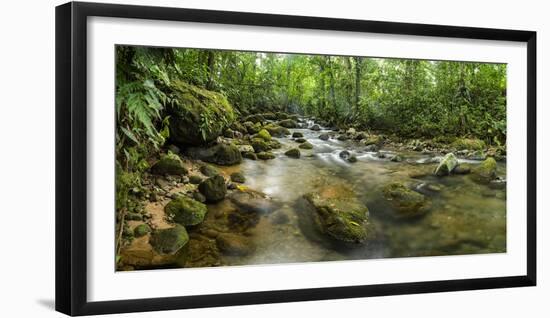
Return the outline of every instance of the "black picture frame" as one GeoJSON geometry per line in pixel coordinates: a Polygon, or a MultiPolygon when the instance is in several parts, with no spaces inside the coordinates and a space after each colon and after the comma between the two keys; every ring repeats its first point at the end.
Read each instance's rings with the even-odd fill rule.
{"type": "Polygon", "coordinates": [[[56,310],[69,315],[83,315],[164,310],[299,301],[468,290],[526,286],[536,286],[536,32],[511,30],[341,19],[188,9],[178,8],[71,2],[56,7],[56,220],[56,310]],[[91,302],[87,302],[87,223],[86,218],[87,194],[87,90],[87,76],[86,72],[87,56],[87,18],[92,16],[157,20],[181,21],[226,24],[362,32],[403,35],[527,42],[527,174],[527,205],[526,209],[527,227],[527,274],[520,276],[451,280],[341,287],[252,292],[224,294],[91,302]]]}

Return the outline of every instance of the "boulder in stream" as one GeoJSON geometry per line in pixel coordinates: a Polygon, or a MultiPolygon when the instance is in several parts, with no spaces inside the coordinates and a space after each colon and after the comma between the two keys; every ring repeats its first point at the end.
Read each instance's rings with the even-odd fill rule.
{"type": "Polygon", "coordinates": [[[293,138],[302,138],[304,137],[302,133],[300,132],[294,132],[292,135],[293,138]]]}
{"type": "Polygon", "coordinates": [[[321,128],[318,124],[313,124],[315,125],[311,125],[313,126],[309,128],[312,130],[315,131],[320,131],[321,129],[321,128]]]}
{"type": "Polygon", "coordinates": [[[256,154],[258,159],[263,160],[268,160],[275,159],[275,155],[272,153],[268,151],[264,151],[266,152],[260,152],[256,154]]]}
{"type": "Polygon", "coordinates": [[[230,177],[231,181],[239,183],[244,183],[246,179],[243,173],[241,172],[235,172],[230,175],[230,177]]]}
{"type": "Polygon", "coordinates": [[[220,233],[216,238],[217,245],[220,251],[225,254],[236,256],[245,256],[253,252],[255,248],[253,242],[248,238],[242,235],[231,233],[220,233]]]}
{"type": "Polygon", "coordinates": [[[458,160],[456,157],[453,153],[449,153],[445,155],[436,168],[434,172],[435,175],[440,176],[450,175],[458,164],[458,160]]]}
{"type": "Polygon", "coordinates": [[[307,149],[305,150],[313,149],[313,145],[307,141],[299,145],[299,148],[302,149],[307,149]]]}
{"type": "Polygon", "coordinates": [[[263,128],[269,132],[271,136],[280,138],[291,134],[290,130],[284,127],[271,123],[269,124],[264,126],[263,128]]]}
{"type": "Polygon", "coordinates": [[[242,162],[242,158],[241,153],[236,145],[230,144],[219,144],[208,147],[193,147],[187,149],[186,154],[193,159],[197,159],[203,161],[220,165],[233,165],[242,162]]]}
{"type": "Polygon", "coordinates": [[[428,202],[424,195],[421,194],[410,189],[400,182],[392,182],[383,187],[383,191],[384,197],[392,206],[395,210],[394,217],[399,218],[411,218],[424,215],[428,210],[428,202]]]}
{"type": "Polygon", "coordinates": [[[258,133],[257,136],[265,141],[270,141],[272,137],[269,132],[265,129],[261,129],[258,133]]]}
{"type": "Polygon", "coordinates": [[[351,154],[349,151],[345,150],[344,150],[340,152],[339,155],[340,158],[346,160],[350,158],[351,154]]]}
{"type": "Polygon", "coordinates": [[[176,223],[186,226],[196,225],[202,222],[207,212],[207,208],[204,204],[184,195],[172,200],[165,206],[164,210],[166,215],[172,220],[176,223]]]}
{"type": "Polygon", "coordinates": [[[264,140],[260,138],[253,138],[251,141],[251,145],[256,153],[264,152],[270,150],[270,147],[268,143],[264,140]]]}
{"type": "Polygon", "coordinates": [[[348,243],[362,243],[368,240],[371,236],[371,229],[368,217],[369,212],[367,207],[363,204],[345,187],[328,187],[319,191],[304,195],[305,200],[314,208],[311,215],[314,223],[321,233],[325,234],[337,241],[348,243]]]}
{"type": "Polygon", "coordinates": [[[476,167],[472,169],[471,179],[478,183],[487,184],[497,177],[496,176],[497,164],[494,158],[489,157],[476,167]]]}
{"type": "Polygon", "coordinates": [[[324,140],[322,141],[326,141],[329,140],[330,136],[328,133],[324,133],[320,135],[319,134],[319,139],[324,140]]]}
{"type": "Polygon", "coordinates": [[[151,245],[155,250],[157,252],[161,254],[168,254],[173,255],[179,252],[189,241],[189,237],[187,232],[184,226],[178,224],[172,228],[158,230],[153,233],[149,241],[151,245]]]}
{"type": "Polygon", "coordinates": [[[198,187],[199,191],[203,194],[208,202],[216,202],[221,200],[225,198],[226,192],[226,187],[224,178],[220,175],[216,175],[207,179],[200,183],[198,187]]]}
{"type": "Polygon", "coordinates": [[[301,154],[299,149],[297,148],[293,148],[283,153],[287,156],[293,158],[300,158],[301,154]]]}
{"type": "Polygon", "coordinates": [[[200,172],[204,175],[208,177],[210,177],[221,174],[221,173],[218,169],[213,166],[208,164],[205,164],[200,167],[200,172]]]}
{"type": "Polygon", "coordinates": [[[278,122],[278,125],[287,128],[297,128],[298,126],[297,122],[291,119],[286,119],[278,122]]]}

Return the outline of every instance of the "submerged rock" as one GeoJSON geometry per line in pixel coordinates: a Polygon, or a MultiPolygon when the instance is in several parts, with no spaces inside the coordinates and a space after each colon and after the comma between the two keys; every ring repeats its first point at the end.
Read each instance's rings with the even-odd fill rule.
{"type": "Polygon", "coordinates": [[[450,175],[458,164],[458,160],[454,154],[452,153],[448,153],[442,159],[437,167],[434,172],[435,175],[440,176],[450,175]]]}
{"type": "Polygon", "coordinates": [[[186,196],[180,196],[171,201],[165,206],[164,210],[166,215],[172,220],[177,223],[185,226],[189,226],[196,225],[203,222],[205,216],[207,212],[207,208],[204,204],[186,196]]]}
{"type": "Polygon", "coordinates": [[[394,156],[390,159],[390,161],[395,162],[402,162],[404,160],[402,156],[398,154],[394,156]]]}
{"type": "Polygon", "coordinates": [[[297,148],[293,148],[283,153],[287,156],[293,158],[300,158],[301,154],[299,149],[297,148]]]}
{"type": "Polygon", "coordinates": [[[205,148],[200,147],[188,148],[186,153],[193,159],[196,159],[211,163],[214,163],[220,165],[233,165],[242,162],[242,158],[241,153],[236,145],[230,144],[220,144],[205,148]]]}
{"type": "Polygon", "coordinates": [[[208,202],[216,202],[222,200],[225,196],[227,191],[224,178],[220,175],[216,175],[205,180],[198,186],[199,191],[203,194],[208,202]]]}
{"type": "Polygon", "coordinates": [[[163,175],[165,174],[172,175],[176,175],[187,174],[187,169],[183,165],[182,161],[178,155],[171,153],[162,156],[160,160],[155,163],[151,168],[152,173],[159,175],[163,175]]]}
{"type": "Polygon", "coordinates": [[[178,224],[172,228],[158,230],[153,233],[150,239],[150,243],[153,248],[159,253],[164,254],[169,254],[174,255],[189,242],[189,237],[185,227],[178,224]]]}
{"type": "Polygon", "coordinates": [[[363,243],[371,236],[368,215],[369,212],[367,207],[359,202],[356,198],[340,187],[339,189],[326,188],[318,192],[306,194],[304,197],[313,207],[313,211],[312,216],[314,223],[321,232],[338,241],[349,243],[363,243]]]}
{"type": "Polygon", "coordinates": [[[308,150],[309,149],[313,149],[313,145],[310,143],[306,141],[307,142],[302,143],[299,147],[299,148],[308,150]]]}
{"type": "Polygon", "coordinates": [[[199,184],[203,181],[203,177],[202,177],[198,175],[190,175],[189,178],[189,182],[192,184],[199,184]]]}
{"type": "Polygon", "coordinates": [[[220,233],[216,238],[216,242],[219,250],[225,254],[236,256],[245,256],[253,252],[255,248],[252,241],[248,238],[244,236],[236,234],[230,233],[220,233]]]}
{"type": "Polygon", "coordinates": [[[293,138],[302,138],[304,137],[302,133],[300,132],[294,132],[292,135],[293,138]]]}
{"type": "Polygon", "coordinates": [[[260,152],[257,154],[257,158],[261,160],[268,160],[275,159],[275,155],[273,153],[269,152],[260,152]]]}
{"type": "Polygon", "coordinates": [[[169,121],[170,138],[178,144],[198,146],[204,144],[214,141],[223,131],[226,127],[226,123],[232,123],[235,117],[235,112],[225,97],[221,94],[194,86],[179,80],[174,80],[169,84],[173,102],[167,109],[170,116],[169,121]],[[203,118],[204,114],[209,114],[211,124],[208,129],[204,129],[200,126],[203,118]]]}
{"type": "Polygon", "coordinates": [[[347,160],[348,162],[353,163],[357,162],[358,159],[357,158],[355,155],[351,155],[347,160]]]}
{"type": "Polygon", "coordinates": [[[379,151],[379,147],[375,144],[371,144],[367,146],[366,146],[364,150],[364,151],[369,152],[377,152],[379,151]]]}
{"type": "Polygon", "coordinates": [[[327,133],[322,133],[324,134],[319,135],[319,139],[324,140],[322,141],[327,141],[330,137],[331,136],[327,133]]]}
{"type": "Polygon", "coordinates": [[[294,140],[296,141],[294,142],[301,143],[305,143],[307,140],[304,138],[298,138],[294,140]]]}
{"type": "Polygon", "coordinates": [[[264,214],[270,213],[278,208],[278,204],[274,203],[273,201],[263,194],[259,192],[251,190],[239,190],[229,195],[228,198],[242,211],[247,213],[251,213],[264,214]]]}
{"type": "Polygon", "coordinates": [[[394,217],[399,218],[410,218],[424,215],[427,211],[427,199],[421,194],[411,190],[401,183],[397,182],[394,182],[387,185],[383,189],[384,198],[394,207],[395,211],[394,217]]]}
{"type": "Polygon", "coordinates": [[[471,169],[469,165],[465,164],[458,164],[453,171],[453,174],[457,174],[461,175],[468,174],[471,172],[471,169]]]}
{"type": "Polygon", "coordinates": [[[250,145],[236,145],[237,148],[241,153],[242,154],[249,152],[254,152],[254,148],[250,145]]]}
{"type": "Polygon", "coordinates": [[[231,181],[239,183],[244,183],[246,179],[243,173],[241,172],[235,172],[230,175],[230,177],[231,181]]]}
{"type": "Polygon", "coordinates": [[[344,150],[339,153],[339,157],[345,160],[349,159],[351,155],[350,151],[344,150]]]}
{"type": "Polygon", "coordinates": [[[476,167],[472,169],[472,173],[470,176],[473,180],[479,183],[486,184],[492,180],[496,178],[497,163],[493,157],[489,157],[476,167]]]}
{"type": "Polygon", "coordinates": [[[314,124],[310,129],[314,131],[320,131],[321,129],[321,128],[318,124],[314,124]]]}

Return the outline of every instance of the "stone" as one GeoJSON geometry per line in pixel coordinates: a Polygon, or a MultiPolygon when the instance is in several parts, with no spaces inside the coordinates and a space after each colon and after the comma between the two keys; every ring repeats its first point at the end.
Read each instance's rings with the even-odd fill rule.
{"type": "Polygon", "coordinates": [[[261,160],[268,160],[275,159],[275,155],[273,153],[269,152],[261,152],[257,154],[256,153],[257,158],[261,160]]]}
{"type": "Polygon", "coordinates": [[[230,175],[230,177],[231,181],[239,183],[244,183],[246,179],[243,173],[241,172],[235,172],[230,175]]]}
{"type": "Polygon", "coordinates": [[[322,141],[327,141],[330,137],[328,133],[324,133],[320,135],[319,134],[319,139],[324,140],[322,141]]]}
{"type": "Polygon", "coordinates": [[[221,174],[221,172],[216,168],[211,165],[205,164],[200,167],[200,172],[204,175],[208,177],[210,177],[221,174]]]}
{"type": "Polygon", "coordinates": [[[284,119],[286,120],[282,120],[277,123],[280,126],[286,128],[297,128],[298,126],[297,122],[291,119],[284,119]]]}
{"type": "Polygon", "coordinates": [[[251,141],[251,145],[256,153],[258,153],[268,151],[271,149],[268,143],[264,140],[260,138],[253,138],[251,141]]]}
{"type": "Polygon", "coordinates": [[[146,224],[141,224],[134,228],[134,237],[141,237],[146,235],[151,232],[151,228],[146,224]]]}
{"type": "Polygon", "coordinates": [[[427,201],[423,195],[408,188],[400,182],[393,182],[383,187],[383,192],[385,199],[392,205],[396,213],[392,215],[397,218],[412,218],[424,215],[427,211],[427,201]]]}
{"type": "Polygon", "coordinates": [[[458,160],[454,154],[452,153],[447,153],[443,158],[438,165],[433,173],[437,176],[443,176],[450,175],[458,164],[458,160]]]}
{"type": "Polygon", "coordinates": [[[221,252],[228,255],[239,256],[245,256],[251,254],[254,250],[254,246],[252,241],[248,238],[244,236],[236,234],[230,233],[220,233],[216,238],[216,242],[218,247],[221,252]]]}
{"type": "Polygon", "coordinates": [[[257,160],[258,158],[256,154],[252,151],[253,152],[246,152],[242,154],[243,158],[249,159],[252,160],[257,160]]]}
{"type": "Polygon", "coordinates": [[[236,145],[230,144],[218,144],[213,146],[207,147],[192,147],[187,149],[186,152],[189,157],[207,162],[225,166],[233,165],[242,162],[242,156],[239,150],[236,145]]]}
{"type": "Polygon", "coordinates": [[[222,200],[225,196],[227,191],[224,178],[220,175],[216,175],[205,180],[199,184],[198,188],[201,193],[205,196],[207,202],[216,202],[222,200]]]}
{"type": "Polygon", "coordinates": [[[462,138],[458,138],[450,145],[453,147],[457,149],[458,150],[481,150],[485,149],[486,146],[484,141],[478,139],[462,138]]]}
{"type": "Polygon", "coordinates": [[[265,129],[261,129],[257,134],[257,136],[265,141],[270,141],[272,137],[269,132],[265,129]]]}
{"type": "Polygon", "coordinates": [[[254,148],[250,145],[236,145],[237,148],[241,154],[243,154],[247,152],[254,152],[254,148]]]}
{"type": "Polygon", "coordinates": [[[215,140],[224,130],[228,123],[232,123],[235,118],[235,113],[232,106],[222,94],[197,87],[180,80],[173,80],[168,84],[168,88],[172,96],[172,101],[170,105],[167,109],[169,116],[169,123],[170,139],[174,141],[179,145],[188,145],[197,146],[206,144],[215,140]],[[213,119],[207,130],[203,129],[201,125],[204,114],[208,114],[213,119]]]}
{"type": "Polygon", "coordinates": [[[187,244],[189,240],[188,234],[184,226],[178,224],[172,228],[158,230],[153,233],[150,239],[150,243],[157,252],[161,254],[175,254],[187,244]]]}
{"type": "Polygon", "coordinates": [[[459,164],[454,168],[453,173],[453,174],[464,175],[464,174],[468,174],[471,172],[471,168],[469,165],[465,164],[459,164]]]}
{"type": "Polygon", "coordinates": [[[200,184],[203,180],[203,178],[201,176],[197,175],[190,175],[189,178],[189,182],[192,184],[200,184]]]}
{"type": "Polygon", "coordinates": [[[303,133],[299,132],[295,132],[292,134],[292,138],[301,138],[305,137],[303,135],[303,133]]]}
{"type": "Polygon", "coordinates": [[[287,156],[293,158],[300,158],[301,154],[299,149],[297,148],[293,148],[283,153],[287,156]]]}
{"type": "Polygon", "coordinates": [[[313,149],[313,145],[307,141],[299,145],[299,148],[302,149],[307,149],[305,150],[313,149]]]}
{"type": "Polygon", "coordinates": [[[345,160],[350,159],[348,158],[352,155],[351,154],[349,151],[345,150],[344,150],[340,152],[339,155],[340,158],[345,160]]]}
{"type": "Polygon", "coordinates": [[[187,169],[183,165],[181,158],[177,154],[169,153],[161,156],[160,160],[155,163],[151,168],[151,172],[158,175],[166,175],[164,174],[172,175],[176,175],[187,174],[187,169]]]}
{"type": "Polygon", "coordinates": [[[310,129],[314,131],[320,131],[321,129],[321,128],[318,124],[314,124],[310,129]]]}
{"type": "Polygon", "coordinates": [[[263,127],[263,128],[269,132],[272,137],[276,137],[280,138],[291,134],[290,130],[284,127],[271,123],[267,125],[263,127]]]}
{"type": "Polygon", "coordinates": [[[486,184],[490,183],[496,176],[497,164],[494,158],[490,157],[481,163],[476,167],[472,169],[470,176],[474,181],[479,183],[486,184]]]}
{"type": "Polygon", "coordinates": [[[171,201],[166,205],[164,209],[165,213],[173,222],[186,226],[191,226],[199,224],[203,221],[207,212],[207,207],[202,203],[186,196],[182,195],[171,201]]]}
{"type": "Polygon", "coordinates": [[[390,159],[390,161],[395,162],[401,162],[403,161],[403,157],[400,155],[398,154],[394,156],[390,159]]]}
{"type": "Polygon", "coordinates": [[[296,137],[295,142],[300,143],[305,143],[307,140],[304,138],[297,138],[296,137]]]}

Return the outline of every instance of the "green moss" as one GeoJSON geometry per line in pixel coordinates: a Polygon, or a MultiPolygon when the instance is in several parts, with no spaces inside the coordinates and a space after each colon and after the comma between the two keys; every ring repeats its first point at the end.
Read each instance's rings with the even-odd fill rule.
{"type": "Polygon", "coordinates": [[[453,153],[449,153],[447,154],[446,154],[437,167],[434,172],[437,176],[443,176],[451,174],[451,173],[455,168],[458,164],[458,160],[454,154],[453,153]]]}
{"type": "Polygon", "coordinates": [[[481,150],[485,149],[486,146],[484,141],[478,139],[462,138],[457,138],[451,145],[455,148],[459,150],[481,150]]]}
{"type": "Polygon", "coordinates": [[[278,137],[283,137],[291,134],[290,130],[288,130],[288,129],[272,123],[269,124],[264,126],[263,128],[269,132],[271,136],[278,137]]]}
{"type": "Polygon", "coordinates": [[[178,155],[171,153],[162,156],[160,160],[155,163],[151,168],[151,171],[155,174],[162,175],[166,174],[175,175],[187,174],[187,169],[183,165],[182,161],[178,155]]]}
{"type": "Polygon", "coordinates": [[[470,175],[473,180],[479,183],[488,183],[492,180],[496,178],[497,163],[493,157],[489,157],[476,167],[471,170],[472,174],[470,175]]]}
{"type": "Polygon", "coordinates": [[[230,175],[231,181],[239,183],[244,183],[246,179],[243,173],[239,172],[235,172],[230,175]]]}
{"type": "Polygon", "coordinates": [[[275,158],[275,155],[273,153],[269,152],[261,152],[257,154],[257,158],[261,160],[270,160],[275,158]]]}
{"type": "Polygon", "coordinates": [[[200,172],[204,175],[208,177],[214,176],[215,175],[219,175],[221,172],[216,168],[211,165],[207,164],[200,166],[200,172]]]}
{"type": "Polygon", "coordinates": [[[188,243],[189,237],[185,227],[178,224],[175,227],[167,229],[158,230],[153,233],[150,239],[150,243],[157,252],[163,254],[175,254],[188,243]]]}
{"type": "Polygon", "coordinates": [[[173,103],[169,109],[170,117],[170,137],[178,143],[188,145],[198,145],[210,142],[216,139],[223,131],[228,126],[234,121],[235,117],[234,109],[223,95],[188,84],[182,81],[177,80],[172,82],[168,88],[171,92],[171,96],[173,103]]]}
{"type": "Polygon", "coordinates": [[[270,146],[269,145],[264,139],[258,138],[253,138],[251,141],[251,145],[256,153],[264,152],[270,150],[270,146]]]}
{"type": "Polygon", "coordinates": [[[225,198],[226,192],[227,192],[224,178],[220,175],[216,175],[205,180],[200,184],[198,188],[201,193],[206,197],[207,202],[216,202],[221,200],[225,198]]]}
{"type": "Polygon", "coordinates": [[[384,197],[389,201],[394,208],[396,213],[394,216],[398,218],[408,218],[422,215],[428,210],[424,209],[426,202],[425,197],[421,194],[411,190],[401,183],[397,182],[394,182],[387,185],[383,188],[384,197]]]}
{"type": "Polygon", "coordinates": [[[258,133],[257,136],[265,141],[270,141],[272,137],[269,132],[265,129],[261,129],[258,133]]]}
{"type": "Polygon", "coordinates": [[[298,127],[297,122],[291,119],[285,119],[278,122],[278,125],[287,128],[296,128],[298,127]]]}
{"type": "Polygon", "coordinates": [[[207,212],[207,208],[204,204],[193,199],[183,195],[169,202],[164,208],[165,214],[175,222],[182,225],[187,226],[196,225],[202,222],[207,212]]]}
{"type": "Polygon", "coordinates": [[[151,232],[151,228],[146,224],[139,224],[134,230],[134,236],[137,237],[141,237],[151,232]]]}

